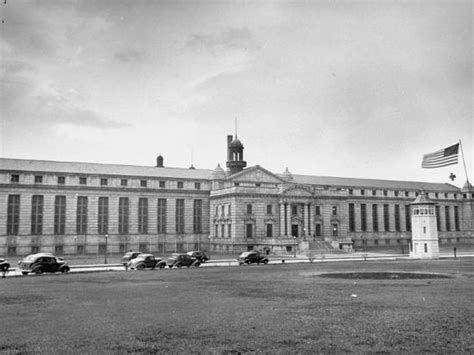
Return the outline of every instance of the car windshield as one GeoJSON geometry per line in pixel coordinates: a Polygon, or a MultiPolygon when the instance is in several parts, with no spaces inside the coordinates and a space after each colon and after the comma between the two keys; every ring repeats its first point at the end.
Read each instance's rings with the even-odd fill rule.
{"type": "Polygon", "coordinates": [[[29,262],[31,262],[35,260],[36,258],[36,256],[34,255],[29,255],[25,257],[24,260],[24,261],[29,262]]]}

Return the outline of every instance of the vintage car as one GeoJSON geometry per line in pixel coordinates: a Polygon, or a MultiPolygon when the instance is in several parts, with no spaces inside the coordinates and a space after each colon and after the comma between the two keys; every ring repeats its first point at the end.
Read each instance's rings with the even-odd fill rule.
{"type": "Polygon", "coordinates": [[[153,255],[152,254],[142,253],[128,262],[128,268],[133,269],[139,270],[143,270],[147,268],[153,269],[158,268],[163,268],[166,266],[166,262],[161,259],[162,258],[157,258],[153,255]]]}
{"type": "Polygon", "coordinates": [[[2,273],[2,277],[5,277],[5,275],[8,271],[10,267],[10,264],[4,259],[0,259],[0,272],[2,273]]]}
{"type": "Polygon", "coordinates": [[[239,263],[239,265],[257,263],[257,264],[264,263],[262,264],[267,264],[269,260],[264,256],[263,256],[257,251],[247,251],[249,252],[244,252],[236,259],[239,263]]]}
{"type": "Polygon", "coordinates": [[[176,267],[182,267],[184,266],[189,267],[194,266],[192,267],[197,267],[201,264],[200,261],[193,257],[187,254],[173,253],[167,260],[166,262],[169,268],[176,267]]]}
{"type": "Polygon", "coordinates": [[[140,252],[138,252],[130,251],[123,255],[123,256],[121,260],[122,265],[127,266],[130,261],[135,258],[142,253],[140,252]]]}
{"type": "Polygon", "coordinates": [[[210,258],[207,254],[202,251],[190,251],[185,254],[192,256],[191,257],[197,258],[195,259],[199,260],[202,264],[203,263],[209,260],[210,258]]]}
{"type": "Polygon", "coordinates": [[[54,255],[50,253],[39,253],[35,254],[29,255],[18,262],[19,267],[18,268],[24,276],[30,273],[41,274],[45,272],[53,273],[57,272],[61,272],[63,273],[68,272],[70,268],[65,261],[61,258],[54,255]]]}

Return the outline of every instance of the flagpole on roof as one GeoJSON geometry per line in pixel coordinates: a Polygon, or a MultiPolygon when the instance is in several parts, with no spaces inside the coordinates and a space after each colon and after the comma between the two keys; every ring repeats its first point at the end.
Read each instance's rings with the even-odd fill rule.
{"type": "Polygon", "coordinates": [[[463,161],[463,164],[465,172],[467,183],[469,190],[471,189],[469,179],[467,172],[466,164],[465,161],[464,154],[462,146],[461,139],[459,140],[459,144],[463,161]]]}

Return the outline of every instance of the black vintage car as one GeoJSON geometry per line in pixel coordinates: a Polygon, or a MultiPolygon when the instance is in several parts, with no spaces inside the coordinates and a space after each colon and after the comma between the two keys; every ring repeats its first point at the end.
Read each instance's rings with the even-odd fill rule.
{"type": "Polygon", "coordinates": [[[193,257],[187,254],[173,253],[167,260],[166,262],[169,268],[176,267],[184,267],[182,266],[191,267],[198,267],[201,263],[200,261],[193,257]]]}
{"type": "Polygon", "coordinates": [[[257,251],[249,251],[241,254],[238,258],[239,265],[257,263],[257,264],[264,263],[262,264],[267,264],[269,260],[264,256],[263,256],[257,251]]]}
{"type": "Polygon", "coordinates": [[[0,272],[2,275],[2,277],[6,277],[5,276],[8,271],[10,267],[10,265],[6,260],[2,259],[0,259],[0,272]]]}
{"type": "Polygon", "coordinates": [[[147,268],[153,269],[158,268],[163,268],[166,266],[166,262],[161,259],[162,258],[157,258],[153,255],[152,254],[142,253],[137,256],[137,257],[133,259],[128,262],[128,268],[133,269],[139,270],[143,270],[147,268]]]}
{"type": "Polygon", "coordinates": [[[198,250],[194,251],[190,251],[186,253],[192,257],[196,258],[198,260],[202,263],[203,263],[209,260],[210,258],[206,253],[202,251],[197,251],[198,250]]]}
{"type": "Polygon", "coordinates": [[[122,258],[121,261],[122,265],[126,266],[127,268],[128,263],[142,253],[140,252],[132,251],[128,251],[130,252],[125,253],[122,258]]]}
{"type": "Polygon", "coordinates": [[[31,254],[19,261],[19,265],[18,269],[22,272],[23,275],[27,275],[28,273],[32,273],[41,274],[45,272],[53,273],[58,272],[68,272],[70,268],[65,261],[61,258],[49,253],[40,253],[36,254],[31,254]]]}

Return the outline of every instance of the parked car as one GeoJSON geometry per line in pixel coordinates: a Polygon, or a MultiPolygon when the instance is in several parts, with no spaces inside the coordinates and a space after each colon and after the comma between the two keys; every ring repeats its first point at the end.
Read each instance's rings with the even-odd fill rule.
{"type": "Polygon", "coordinates": [[[210,258],[207,254],[201,251],[191,251],[187,252],[187,256],[188,255],[195,258],[201,262],[202,263],[203,263],[209,260],[210,258]]]}
{"type": "Polygon", "coordinates": [[[201,264],[200,261],[193,257],[187,254],[173,253],[167,260],[166,262],[169,268],[176,267],[180,267],[184,266],[189,267],[194,266],[192,267],[197,267],[201,264]]]}
{"type": "Polygon", "coordinates": [[[50,253],[39,253],[37,254],[33,254],[26,257],[19,261],[19,269],[23,275],[27,275],[28,273],[32,273],[41,274],[45,272],[53,273],[58,272],[68,272],[70,268],[65,260],[50,253]]]}
{"type": "Polygon", "coordinates": [[[122,258],[121,261],[122,265],[127,266],[129,262],[133,259],[135,259],[139,254],[140,256],[141,252],[136,252],[130,251],[126,253],[125,253],[122,258]]]}
{"type": "Polygon", "coordinates": [[[264,256],[263,256],[257,251],[249,251],[247,252],[243,252],[238,258],[239,265],[257,263],[257,264],[264,263],[262,264],[267,264],[269,260],[264,256]]]}
{"type": "Polygon", "coordinates": [[[142,253],[128,262],[128,268],[133,269],[139,270],[143,270],[147,268],[155,269],[156,268],[163,268],[166,266],[166,262],[161,259],[162,258],[157,258],[153,255],[152,254],[142,253]]]}
{"type": "Polygon", "coordinates": [[[0,259],[0,272],[2,273],[2,277],[5,277],[5,275],[8,271],[10,267],[10,264],[4,259],[0,259]]]}

